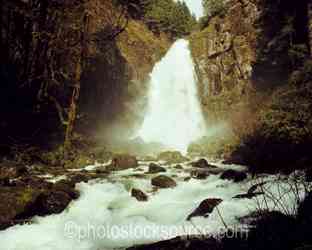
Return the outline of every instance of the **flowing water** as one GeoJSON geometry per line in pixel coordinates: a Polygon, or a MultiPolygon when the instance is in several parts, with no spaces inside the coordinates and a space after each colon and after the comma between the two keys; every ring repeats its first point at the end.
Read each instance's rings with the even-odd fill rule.
{"type": "Polygon", "coordinates": [[[199,102],[197,92],[197,86],[193,63],[189,48],[189,43],[185,40],[178,40],[172,47],[164,58],[155,66],[151,76],[150,88],[148,98],[148,110],[143,124],[138,135],[146,142],[158,142],[169,148],[186,152],[188,145],[194,140],[198,139],[204,135],[205,129],[204,121],[199,102]]]}
{"type": "MultiPolygon", "coordinates": [[[[179,235],[204,233],[209,234],[215,234],[224,228],[224,221],[229,228],[240,225],[238,218],[255,210],[255,201],[248,199],[232,199],[235,195],[245,193],[254,184],[254,180],[249,177],[244,181],[240,183],[220,179],[220,175],[225,168],[242,168],[238,166],[232,166],[218,165],[221,170],[219,174],[211,174],[206,180],[191,179],[186,182],[185,178],[190,176],[192,169],[190,162],[182,164],[183,169],[177,169],[173,164],[157,163],[163,165],[167,170],[164,174],[174,179],[178,185],[174,188],[156,190],[151,183],[151,179],[156,175],[147,174],[149,162],[141,161],[138,168],[121,171],[113,172],[104,180],[99,179],[84,183],[77,184],[76,188],[80,191],[81,195],[77,201],[73,201],[62,214],[34,218],[32,224],[15,226],[0,232],[0,250],[107,250],[124,248],[139,244],[152,242],[170,238],[179,235]],[[186,217],[206,198],[216,198],[224,200],[207,218],[197,217],[187,222],[186,217]],[[147,202],[140,202],[131,196],[130,192],[132,188],[138,188],[146,193],[149,198],[147,202]]],[[[189,143],[203,135],[204,131],[204,123],[198,100],[193,65],[188,46],[188,42],[184,40],[178,40],[173,46],[166,56],[155,67],[153,71],[149,96],[149,109],[139,134],[145,141],[154,141],[185,152],[189,143]]],[[[261,181],[267,185],[274,182],[275,176],[265,176],[261,181]]],[[[93,171],[97,168],[105,168],[105,166],[87,166],[80,172],[93,171]]],[[[275,184],[268,187],[273,194],[278,194],[280,190],[275,184]]],[[[295,203],[294,197],[285,197],[285,204],[291,205],[295,203]]],[[[66,175],[56,176],[55,181],[65,179],[66,175]]],[[[274,202],[265,203],[271,207],[275,206],[274,202]]]]}
{"type": "MultiPolygon", "coordinates": [[[[232,199],[235,195],[245,193],[255,182],[250,178],[243,182],[239,183],[220,179],[220,175],[211,175],[205,180],[192,179],[186,182],[184,179],[192,168],[188,163],[182,164],[183,170],[175,169],[174,165],[164,164],[168,171],[162,174],[172,177],[177,182],[177,186],[173,188],[155,190],[151,184],[151,178],[156,175],[145,174],[143,178],[136,175],[147,171],[149,162],[140,162],[140,168],[114,172],[105,180],[95,180],[75,186],[80,191],[81,195],[77,201],[73,201],[65,211],[60,214],[34,218],[32,224],[26,225],[17,225],[4,231],[0,231],[0,250],[104,250],[123,249],[134,245],[153,242],[171,238],[180,235],[186,235],[203,233],[213,235],[225,229],[223,221],[233,230],[246,230],[240,224],[238,218],[246,215],[255,210],[257,204],[251,199],[232,199]],[[194,217],[191,222],[186,220],[187,216],[197,207],[200,202],[208,198],[219,198],[224,201],[207,217],[194,217]],[[147,202],[138,201],[130,195],[131,188],[138,188],[148,194],[149,198],[147,202]],[[219,212],[223,215],[221,220],[219,212]]],[[[284,182],[279,186],[275,185],[277,177],[273,176],[267,176],[258,181],[263,181],[272,194],[277,195],[284,182]]],[[[290,196],[285,196],[281,201],[286,207],[296,203],[290,192],[290,196]]],[[[242,168],[237,166],[217,165],[221,168],[242,168]]],[[[267,201],[270,207],[275,207],[274,201],[267,201]]],[[[259,196],[259,204],[263,203],[263,197],[259,196]]],[[[83,168],[84,172],[92,168],[83,168]]]]}

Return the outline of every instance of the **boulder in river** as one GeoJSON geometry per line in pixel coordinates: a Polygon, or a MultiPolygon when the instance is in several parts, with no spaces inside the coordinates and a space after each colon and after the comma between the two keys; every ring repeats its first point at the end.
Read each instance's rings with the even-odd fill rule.
{"type": "Polygon", "coordinates": [[[186,182],[187,182],[191,180],[191,177],[186,177],[182,180],[186,182]]]}
{"type": "Polygon", "coordinates": [[[230,169],[225,171],[224,171],[220,178],[226,180],[233,180],[235,182],[240,182],[246,179],[247,178],[247,174],[244,172],[239,171],[230,169]]]}
{"type": "Polygon", "coordinates": [[[213,212],[214,208],[220,204],[223,200],[218,198],[209,198],[204,200],[203,200],[195,210],[189,215],[188,214],[187,220],[189,220],[194,217],[202,216],[206,217],[210,215],[209,214],[213,212]]]}
{"type": "Polygon", "coordinates": [[[149,166],[148,173],[153,174],[162,172],[166,172],[166,169],[154,163],[150,163],[149,166]]]}
{"type": "Polygon", "coordinates": [[[47,182],[44,180],[34,176],[29,176],[10,181],[10,186],[0,186],[0,230],[16,224],[24,222],[37,215],[43,216],[62,212],[73,199],[77,199],[79,196],[79,192],[74,189],[74,184],[64,181],[54,184],[47,182]]]}
{"type": "Polygon", "coordinates": [[[118,154],[120,155],[115,155],[112,160],[111,164],[108,168],[108,170],[123,170],[131,168],[134,168],[138,166],[138,162],[135,156],[133,156],[125,154],[118,154]]]}
{"type": "Polygon", "coordinates": [[[60,190],[50,190],[52,191],[47,191],[40,194],[36,201],[33,205],[33,211],[37,211],[36,215],[42,215],[42,216],[46,215],[55,214],[61,213],[69,204],[71,202],[72,198],[68,192],[60,190]]]}
{"type": "Polygon", "coordinates": [[[177,185],[175,181],[171,178],[167,176],[163,175],[158,175],[160,176],[155,177],[151,180],[151,184],[160,188],[171,188],[176,186],[177,185]]]}
{"type": "Polygon", "coordinates": [[[191,163],[192,166],[196,168],[216,168],[216,166],[209,164],[207,160],[202,158],[202,159],[199,160],[191,163]]]}
{"type": "Polygon", "coordinates": [[[133,188],[131,191],[131,196],[136,198],[139,201],[146,201],[148,200],[148,196],[142,191],[138,189],[133,188]]]}
{"type": "Polygon", "coordinates": [[[184,169],[182,165],[181,164],[177,164],[179,165],[174,166],[175,169],[182,170],[184,169]]]}
{"type": "Polygon", "coordinates": [[[78,199],[80,195],[79,191],[75,189],[75,184],[70,183],[67,181],[65,179],[54,184],[53,187],[54,190],[59,191],[66,192],[73,200],[78,199]]]}
{"type": "Polygon", "coordinates": [[[191,173],[191,177],[195,179],[206,179],[209,175],[208,171],[207,171],[204,169],[195,169],[197,170],[192,170],[191,173]]]}
{"type": "Polygon", "coordinates": [[[189,161],[189,159],[181,154],[181,152],[177,151],[165,151],[167,152],[163,152],[158,155],[158,160],[162,161],[166,161],[166,162],[171,164],[178,163],[182,163],[188,161],[189,161]]]}

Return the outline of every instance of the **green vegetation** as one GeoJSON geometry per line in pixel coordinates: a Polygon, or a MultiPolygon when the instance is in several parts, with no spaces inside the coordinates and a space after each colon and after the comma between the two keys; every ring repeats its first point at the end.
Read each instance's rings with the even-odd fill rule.
{"type": "Polygon", "coordinates": [[[164,32],[171,35],[170,36],[174,39],[188,35],[193,29],[197,23],[195,15],[191,13],[189,9],[184,1],[164,0],[116,0],[113,2],[117,5],[126,6],[127,11],[132,18],[139,19],[143,20],[149,27],[153,31],[157,33],[164,32]]]}
{"type": "Polygon", "coordinates": [[[223,0],[203,0],[204,12],[206,16],[212,17],[219,14],[225,10],[225,1],[223,0]]]}
{"type": "Polygon", "coordinates": [[[225,1],[223,0],[203,0],[204,11],[204,15],[199,21],[199,26],[201,30],[208,26],[208,24],[211,18],[217,15],[224,15],[225,13],[226,8],[225,7],[225,1]]]}
{"type": "Polygon", "coordinates": [[[197,22],[195,17],[190,11],[185,3],[180,1],[176,2],[172,0],[152,0],[147,3],[145,9],[145,19],[151,29],[155,31],[160,31],[168,33],[174,38],[182,37],[189,34],[197,22]]]}

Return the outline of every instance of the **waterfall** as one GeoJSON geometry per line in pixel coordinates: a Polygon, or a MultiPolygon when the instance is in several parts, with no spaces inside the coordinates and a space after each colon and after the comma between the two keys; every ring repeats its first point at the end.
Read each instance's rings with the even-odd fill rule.
{"type": "Polygon", "coordinates": [[[151,75],[150,89],[148,95],[148,109],[142,126],[138,134],[145,142],[158,142],[171,149],[179,150],[185,153],[189,144],[193,141],[203,136],[205,128],[204,121],[199,102],[197,92],[197,84],[194,69],[194,65],[189,48],[189,42],[183,39],[176,41],[165,57],[161,61],[155,65],[151,75]]]}

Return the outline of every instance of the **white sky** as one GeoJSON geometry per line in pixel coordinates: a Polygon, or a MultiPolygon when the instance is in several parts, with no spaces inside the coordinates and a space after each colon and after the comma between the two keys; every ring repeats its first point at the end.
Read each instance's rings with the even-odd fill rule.
{"type": "Polygon", "coordinates": [[[203,16],[203,11],[202,0],[184,0],[190,9],[192,13],[195,13],[198,18],[202,16],[203,16]]]}

